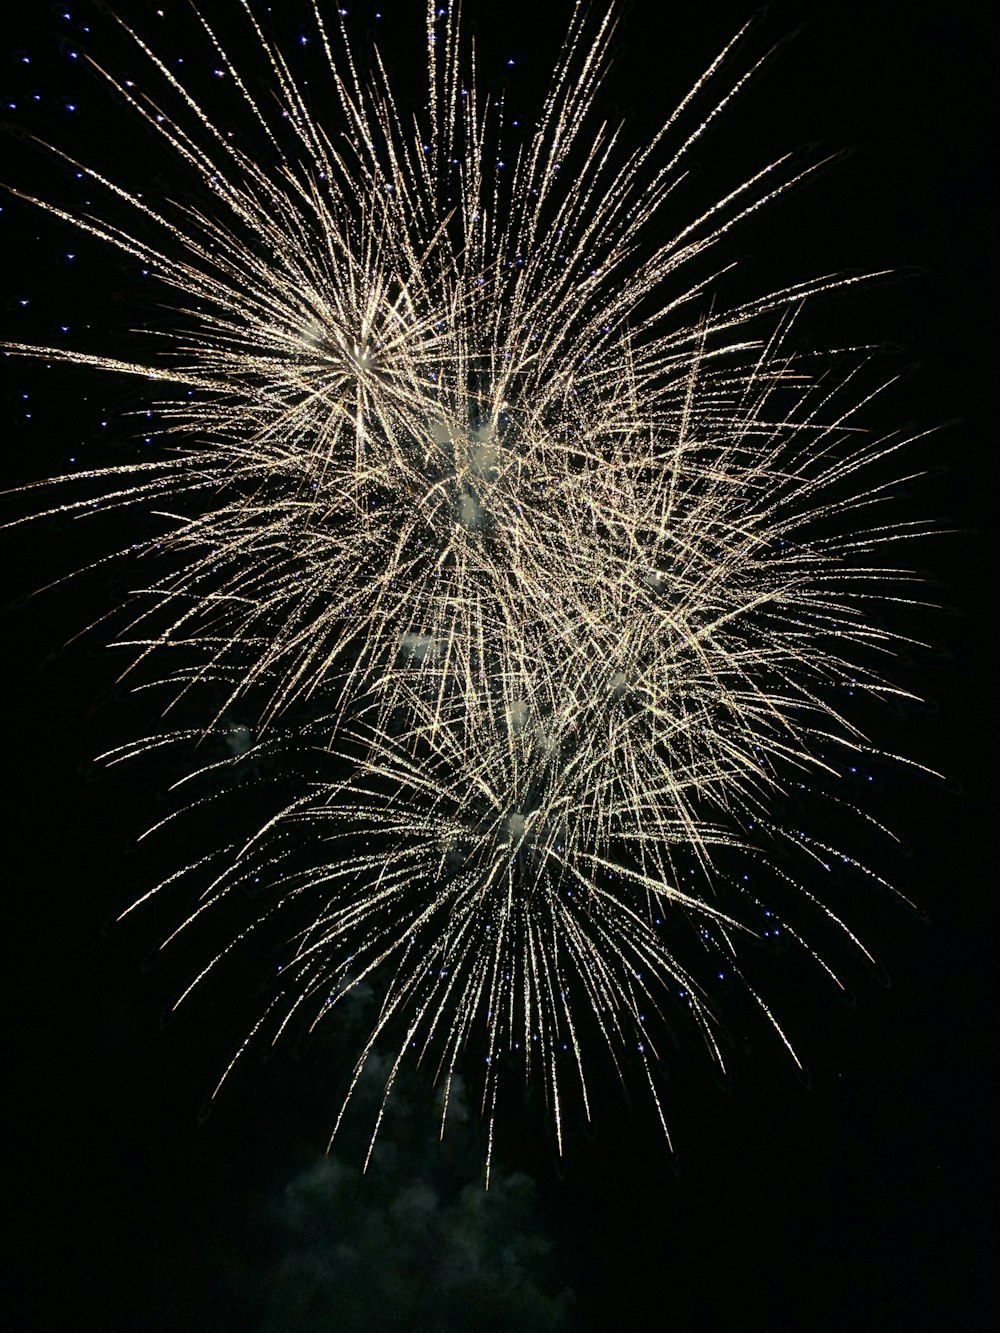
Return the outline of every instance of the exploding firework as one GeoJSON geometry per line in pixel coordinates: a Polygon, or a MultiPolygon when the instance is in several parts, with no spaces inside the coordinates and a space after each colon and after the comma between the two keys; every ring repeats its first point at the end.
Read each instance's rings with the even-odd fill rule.
{"type": "Polygon", "coordinates": [[[10,352],[85,365],[162,384],[166,441],[158,458],[60,478],[50,513],[80,515],[137,506],[159,518],[157,535],[122,556],[157,555],[115,636],[174,708],[197,719],[110,752],[110,763],[166,746],[204,755],[188,782],[266,773],[268,759],[289,749],[306,756],[296,791],[249,837],[216,849],[171,877],[205,876],[183,930],[252,883],[260,910],[240,935],[291,920],[293,939],[254,1037],[330,1019],[361,986],[379,994],[378,1017],[360,1048],[344,1105],[375,1048],[395,1044],[385,1097],[406,1057],[431,1063],[445,1089],[474,1050],[491,1145],[501,1072],[538,1071],[560,1140],[569,1086],[586,1106],[591,1045],[648,1082],[666,1130],[657,1077],[665,1014],[680,1005],[722,1065],[709,977],[741,981],[791,1050],[783,1031],[741,972],[741,942],[780,929],[836,979],[789,920],[779,923],[749,886],[766,877],[790,886],[861,948],[810,875],[860,861],[781,820],[785,792],[834,782],[853,756],[877,753],[840,707],[846,691],[901,695],[878,668],[904,640],[871,622],[872,600],[907,597],[908,574],[887,557],[888,545],[921,529],[883,519],[887,459],[909,441],[860,431],[862,349],[829,368],[790,347],[789,330],[804,299],[850,280],[832,275],[777,290],[731,310],[705,311],[707,281],[684,276],[744,218],[802,177],[785,159],[765,165],[665,242],[657,223],[696,142],[754,71],[727,83],[731,46],[716,59],[652,142],[630,153],[594,114],[615,23],[576,9],[541,113],[529,132],[510,124],[502,97],[481,98],[454,12],[427,8],[427,105],[408,119],[377,56],[363,80],[341,20],[311,12],[334,105],[321,117],[248,4],[234,6],[269,68],[274,96],[263,97],[204,19],[197,21],[261,153],[240,148],[143,37],[122,23],[176,110],[104,74],[188,174],[192,203],[155,202],[87,163],[71,161],[107,203],[84,215],[31,201],[151,268],[175,307],[154,354],[126,358],[8,343],[10,352]],[[676,924],[688,925],[699,949],[693,966],[677,956],[676,924]]]}

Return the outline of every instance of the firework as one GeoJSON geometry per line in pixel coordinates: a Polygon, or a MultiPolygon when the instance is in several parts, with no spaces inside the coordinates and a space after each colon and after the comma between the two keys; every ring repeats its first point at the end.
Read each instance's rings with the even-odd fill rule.
{"type": "Polygon", "coordinates": [[[87,473],[90,491],[57,497],[48,514],[139,505],[160,517],[151,576],[140,582],[115,640],[196,719],[106,755],[112,763],[161,746],[222,743],[198,768],[222,781],[290,745],[309,756],[300,787],[255,833],[172,876],[211,872],[183,929],[251,881],[265,905],[246,930],[302,917],[257,1035],[325,1019],[362,984],[381,994],[378,1018],[361,1048],[344,1105],[376,1044],[397,1043],[385,1097],[406,1055],[431,1063],[446,1089],[472,1048],[483,1061],[482,1104],[492,1135],[501,1071],[519,1063],[540,1073],[560,1140],[568,1083],[587,1105],[588,1044],[604,1045],[623,1074],[640,1069],[666,1126],[656,1075],[664,1012],[680,1000],[721,1065],[709,989],[677,956],[669,927],[686,921],[715,974],[739,979],[741,937],[766,933],[743,864],[793,884],[839,927],[837,913],[780,860],[785,847],[821,871],[851,858],[779,820],[783,793],[874,750],[839,707],[845,689],[901,695],[872,665],[902,641],[870,623],[866,606],[909,578],[882,551],[919,528],[883,522],[885,460],[908,441],[862,433],[853,370],[827,378],[788,348],[788,332],[804,299],[849,280],[831,275],[775,291],[732,310],[704,313],[706,284],[683,275],[745,217],[801,177],[784,158],[757,171],[667,242],[657,242],[656,221],[696,141],[754,71],[726,84],[727,47],[651,143],[629,154],[594,113],[615,20],[590,21],[578,5],[539,121],[513,141],[502,101],[479,97],[454,14],[427,8],[428,103],[411,123],[395,99],[380,60],[362,83],[343,26],[312,15],[335,105],[327,120],[312,111],[284,58],[245,4],[236,6],[268,63],[277,100],[260,96],[204,19],[198,19],[249,125],[267,148],[259,160],[235,145],[143,37],[122,24],[180,108],[173,117],[123,82],[115,89],[168,145],[201,203],[155,204],[87,163],[75,163],[109,204],[104,218],[36,204],[151,267],[178,311],[155,354],[124,358],[7,343],[9,350],[157,381],[168,442],[156,460],[87,473]]]}

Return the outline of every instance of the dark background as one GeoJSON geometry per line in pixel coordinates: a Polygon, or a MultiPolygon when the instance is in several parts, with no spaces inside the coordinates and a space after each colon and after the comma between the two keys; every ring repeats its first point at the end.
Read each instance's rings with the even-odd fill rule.
{"type": "MultiPolygon", "coordinates": [[[[63,648],[122,588],[103,570],[41,596],[24,596],[108,549],[98,525],[46,521],[2,536],[5,734],[6,1074],[9,1310],[3,1328],[104,1330],[417,1328],[976,1329],[997,1326],[996,820],[993,530],[996,504],[995,111],[988,92],[997,56],[988,4],[838,3],[772,6],[748,41],[748,58],[802,27],[693,155],[698,168],[675,218],[785,149],[856,150],[731,237],[725,252],[743,265],[724,298],[840,268],[906,270],[906,278],[816,302],[808,327],[817,342],[886,341],[905,376],[882,419],[942,427],[915,454],[934,475],[912,488],[912,507],[951,530],[917,554],[946,610],[923,619],[921,633],[939,649],[910,653],[902,681],[929,702],[887,722],[897,746],[947,775],[947,783],[892,774],[876,799],[908,846],[887,871],[929,920],[875,897],[851,918],[884,967],[883,978],[855,969],[853,1011],[776,973],[767,998],[787,1022],[812,1073],[807,1087],[768,1042],[738,1046],[729,1090],[718,1088],[695,1051],[677,1052],[668,1113],[677,1152],[671,1159],[645,1106],[608,1093],[593,1127],[572,1130],[565,1159],[515,1119],[499,1151],[495,1203],[477,1202],[480,1145],[474,1123],[441,1150],[416,1109],[426,1089],[409,1088],[380,1171],[357,1184],[358,1145],[348,1141],[328,1169],[318,1165],[333,1110],[320,1052],[256,1059],[206,1119],[199,1112],[253,1002],[253,978],[164,1024],[161,1017],[198,962],[197,950],[157,956],[169,910],[105,931],[104,924],[172,862],[170,852],[134,854],[134,837],[159,814],[155,789],[91,764],[140,715],[113,687],[117,664],[95,634],[63,648]],[[448,1299],[452,1257],[462,1253],[466,1300],[448,1299]]],[[[19,135],[36,133],[131,181],[161,170],[74,51],[112,61],[123,48],[105,12],[70,2],[8,17],[3,32],[4,178],[79,204],[19,135]]],[[[1,215],[6,337],[78,345],[123,344],[145,297],[140,273],[63,226],[6,197],[1,215]]],[[[4,475],[11,485],[70,469],[69,458],[106,457],[142,394],[93,373],[4,363],[4,475]]],[[[648,135],[754,7],[637,2],[626,8],[606,102],[629,118],[627,143],[648,135]]],[[[528,104],[547,77],[567,5],[467,3],[482,42],[484,78],[507,76],[512,99],[528,104]]],[[[424,54],[402,0],[384,0],[384,46],[391,65],[415,80],[424,54]]],[[[170,49],[187,49],[178,4],[123,3],[121,11],[170,49]]],[[[360,31],[375,5],[348,6],[360,31]]],[[[225,4],[209,7],[226,42],[225,4]]],[[[278,21],[297,35],[291,0],[278,21]]]]}

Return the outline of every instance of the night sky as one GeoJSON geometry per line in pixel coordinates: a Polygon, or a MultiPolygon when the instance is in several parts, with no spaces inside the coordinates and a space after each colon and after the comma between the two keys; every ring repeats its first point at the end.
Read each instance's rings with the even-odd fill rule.
{"type": "MultiPolygon", "coordinates": [[[[903,382],[873,410],[875,423],[941,426],[912,456],[931,476],[907,487],[906,505],[949,530],[912,554],[942,608],[918,619],[930,648],[908,653],[900,680],[927,704],[872,716],[881,741],[948,775],[943,783],[885,768],[870,807],[906,840],[879,867],[922,911],[872,891],[850,918],[880,962],[877,973],[846,959],[853,1008],[776,960],[768,1001],[787,1023],[810,1072],[801,1079],[774,1040],[733,1013],[732,1080],[721,1087],[693,1039],[672,1051],[667,1111],[676,1150],[671,1158],[650,1109],[607,1082],[593,1124],[572,1126],[562,1160],[532,1098],[506,1111],[493,1189],[481,1193],[483,1138],[473,1096],[440,1146],[429,1089],[417,1074],[404,1082],[375,1167],[362,1181],[363,1122],[323,1157],[342,1082],[329,1045],[253,1055],[208,1116],[205,1100],[255,1010],[259,980],[250,963],[167,1022],[163,1017],[204,956],[197,940],[160,955],[180,901],[110,927],[121,909],[174,866],[175,846],[137,852],[135,837],[160,814],[169,771],[98,768],[93,756],[142,729],[142,705],[113,683],[122,663],[87,626],[124,596],[124,573],[104,567],[36,597],[34,590],[102,556],[129,527],[45,520],[2,535],[6,801],[6,1199],[10,1209],[4,1330],[472,1330],[666,1328],[672,1330],[968,1330],[998,1327],[997,947],[993,533],[996,525],[995,110],[987,93],[997,56],[989,4],[833,0],[808,6],[774,3],[749,41],[747,60],[795,31],[748,93],[705,137],[676,220],[787,148],[812,159],[851,150],[725,243],[740,268],[719,290],[727,301],[831,270],[898,269],[898,278],[815,301],[805,327],[816,344],[883,343],[903,382]]],[[[170,161],[156,157],[80,56],[124,69],[123,41],[99,6],[42,2],[5,18],[0,41],[5,134],[2,180],[78,209],[71,173],[54,169],[23,137],[34,133],[151,192],[171,191],[170,161]]],[[[5,339],[127,351],[132,324],[158,319],[138,266],[5,194],[0,215],[5,339]]],[[[3,361],[4,477],[10,487],[100,459],[146,429],[142,391],[106,375],[3,361]]],[[[638,0],[627,7],[605,96],[630,145],[649,135],[755,6],[720,0],[697,6],[638,0]]],[[[552,0],[468,1],[486,82],[506,80],[512,103],[530,107],[544,87],[569,6],[552,0]]],[[[344,1],[357,32],[378,28],[388,63],[416,92],[423,50],[400,17],[421,0],[344,1]]],[[[211,63],[191,47],[179,0],[122,0],[120,10],[172,56],[187,54],[210,98],[211,63]]],[[[308,4],[284,0],[276,23],[293,54],[308,4]]],[[[229,46],[225,0],[203,6],[229,46]]],[[[4,518],[27,512],[24,501],[7,498],[4,518]]]]}

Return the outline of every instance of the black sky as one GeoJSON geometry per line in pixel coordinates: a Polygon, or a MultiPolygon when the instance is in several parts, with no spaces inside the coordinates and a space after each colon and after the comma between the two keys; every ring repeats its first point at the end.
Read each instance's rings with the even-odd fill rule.
{"type": "MultiPolygon", "coordinates": [[[[943,427],[916,455],[935,475],[911,488],[913,508],[955,530],[919,552],[948,613],[928,615],[920,628],[937,649],[913,653],[903,682],[930,702],[886,723],[903,749],[948,775],[948,783],[890,776],[876,800],[909,852],[886,862],[893,880],[928,913],[926,922],[884,899],[860,904],[854,919],[886,974],[854,970],[854,1010],[777,973],[768,1000],[788,1019],[812,1073],[808,1087],[764,1040],[736,1050],[731,1088],[719,1088],[693,1049],[677,1053],[669,1114],[678,1154],[670,1160],[647,1109],[608,1092],[595,1125],[571,1132],[568,1157],[557,1163],[549,1139],[521,1140],[531,1110],[511,1128],[489,1217],[461,1186],[479,1184],[475,1124],[441,1157],[417,1110],[395,1125],[379,1181],[357,1185],[348,1143],[326,1177],[318,1163],[334,1104],[319,1054],[256,1061],[206,1120],[198,1113],[253,1001],[227,997],[162,1024],[161,1016],[198,961],[196,951],[158,960],[156,947],[170,914],[102,928],[162,867],[131,850],[136,835],[157,815],[156,791],[93,768],[92,757],[128,731],[135,704],[114,697],[115,664],[93,635],[62,649],[122,588],[106,573],[36,598],[24,596],[104,549],[96,528],[43,523],[3,538],[7,965],[6,1192],[11,1216],[9,1330],[132,1330],[666,1328],[677,1330],[970,1330],[998,1325],[997,1163],[995,666],[996,116],[989,85],[998,58],[989,4],[775,3],[749,41],[754,54],[799,28],[745,99],[720,121],[700,152],[691,198],[704,197],[783,149],[854,150],[734,237],[729,252],[744,264],[730,296],[840,268],[906,270],[908,277],[817,304],[808,329],[817,342],[886,341],[906,377],[884,409],[887,419],[943,427]],[[482,1304],[447,1304],[452,1259],[477,1243],[482,1304]],[[315,1216],[295,1202],[320,1187],[315,1216]],[[365,1251],[363,1271],[335,1247],[365,1251]]],[[[145,168],[134,137],[110,118],[73,50],[103,52],[109,21],[98,8],[66,2],[4,19],[0,76],[8,121],[134,176],[145,168]]],[[[99,330],[120,338],[143,299],[139,275],[17,202],[2,200],[5,337],[47,338],[62,320],[85,342],[99,330]]],[[[626,136],[648,134],[754,6],[637,1],[626,8],[608,106],[630,118],[626,136]]],[[[134,405],[128,392],[91,376],[4,362],[4,476],[13,484],[63,469],[78,451],[104,449],[101,421],[134,405]]],[[[516,57],[511,90],[526,103],[544,82],[567,5],[467,1],[466,10],[497,70],[516,57]]],[[[2,180],[43,171],[21,139],[4,140],[2,180]]],[[[404,71],[423,55],[387,26],[386,55],[404,71]]],[[[178,7],[124,1],[123,12],[156,31],[154,9],[178,7]]]]}

